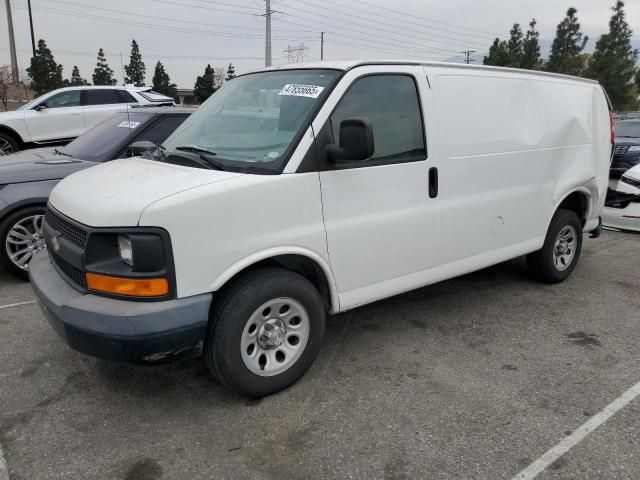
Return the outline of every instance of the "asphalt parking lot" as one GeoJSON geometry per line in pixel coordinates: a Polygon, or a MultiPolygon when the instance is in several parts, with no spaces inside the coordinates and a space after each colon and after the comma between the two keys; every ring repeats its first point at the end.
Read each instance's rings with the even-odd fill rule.
{"type": "MultiPolygon", "coordinates": [[[[0,271],[0,306],[29,302],[0,309],[0,444],[11,480],[66,479],[158,480],[163,479],[510,479],[568,436],[640,380],[640,235],[606,232],[598,240],[586,240],[581,262],[568,282],[554,287],[531,282],[521,259],[390,299],[329,319],[323,350],[309,373],[294,388],[257,402],[235,396],[216,384],[200,360],[173,366],[142,369],[103,363],[69,350],[47,325],[35,304],[31,288],[0,271]]],[[[640,398],[636,398],[536,478],[545,479],[639,479],[640,473],[640,398]]]]}

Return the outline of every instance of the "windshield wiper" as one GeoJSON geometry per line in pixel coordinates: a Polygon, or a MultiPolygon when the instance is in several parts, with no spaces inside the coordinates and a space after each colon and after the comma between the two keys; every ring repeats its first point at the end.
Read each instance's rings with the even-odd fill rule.
{"type": "Polygon", "coordinates": [[[54,154],[65,156],[70,158],[74,158],[72,155],[65,152],[57,148],[55,148],[53,152],[54,152],[54,154]]]}
{"type": "Polygon", "coordinates": [[[176,150],[180,151],[184,151],[198,154],[199,158],[206,163],[196,162],[200,164],[209,168],[223,171],[226,170],[224,164],[220,162],[211,157],[217,155],[217,153],[196,145],[188,145],[176,147],[176,150]]]}

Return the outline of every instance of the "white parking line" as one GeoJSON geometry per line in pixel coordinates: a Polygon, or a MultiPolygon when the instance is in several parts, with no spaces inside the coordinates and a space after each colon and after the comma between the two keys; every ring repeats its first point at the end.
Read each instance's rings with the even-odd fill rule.
{"type": "Polygon", "coordinates": [[[9,480],[8,470],[4,457],[2,449],[2,447],[0,444],[0,480],[9,480]]]}
{"type": "Polygon", "coordinates": [[[538,459],[525,469],[515,476],[512,480],[532,480],[541,473],[554,462],[583,440],[590,434],[602,425],[619,411],[639,396],[640,396],[640,381],[624,393],[559,443],[545,453],[538,459]]]}
{"type": "Polygon", "coordinates": [[[19,302],[17,303],[5,305],[0,305],[0,309],[12,308],[15,307],[27,305],[31,305],[36,303],[35,299],[31,301],[19,302]]]}

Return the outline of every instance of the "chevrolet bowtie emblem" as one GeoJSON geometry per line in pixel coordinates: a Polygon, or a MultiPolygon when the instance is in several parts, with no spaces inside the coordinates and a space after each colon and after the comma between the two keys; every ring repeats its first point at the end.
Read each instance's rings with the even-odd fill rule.
{"type": "Polygon", "coordinates": [[[51,245],[55,253],[58,253],[60,249],[60,245],[59,238],[62,235],[61,232],[55,231],[51,240],[51,245]]]}

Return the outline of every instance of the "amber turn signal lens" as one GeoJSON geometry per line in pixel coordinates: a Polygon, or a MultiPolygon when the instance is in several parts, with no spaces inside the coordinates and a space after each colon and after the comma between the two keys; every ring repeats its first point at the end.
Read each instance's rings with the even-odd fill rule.
{"type": "Polygon", "coordinates": [[[124,296],[139,297],[159,297],[167,295],[169,291],[169,287],[167,279],[163,278],[138,279],[115,277],[90,273],[86,273],[87,288],[90,290],[98,292],[124,296]]]}

